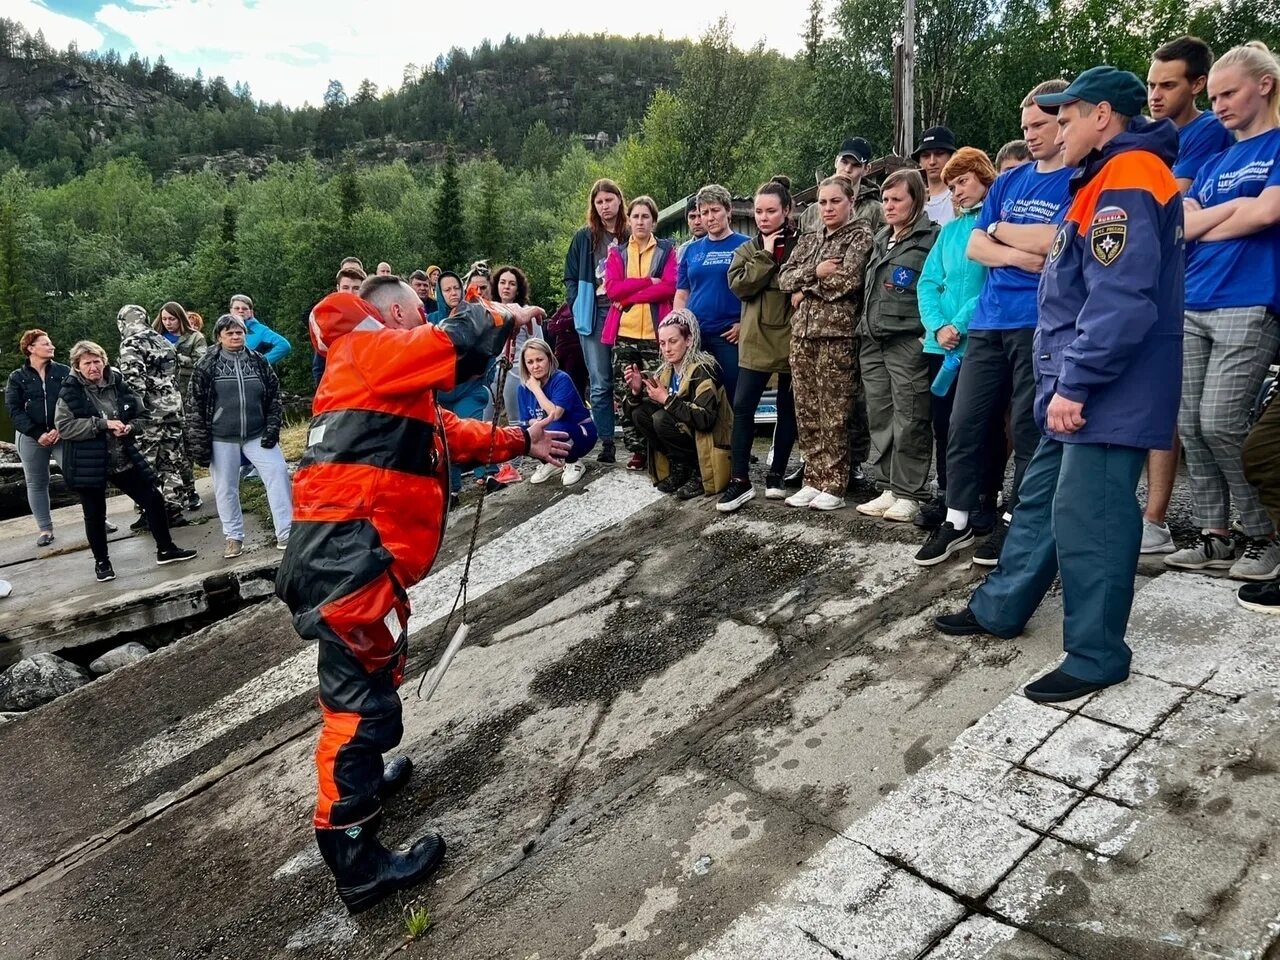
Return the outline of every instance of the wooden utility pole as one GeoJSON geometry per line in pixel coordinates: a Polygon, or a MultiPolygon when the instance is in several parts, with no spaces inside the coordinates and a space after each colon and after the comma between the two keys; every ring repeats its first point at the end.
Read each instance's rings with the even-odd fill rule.
{"type": "Polygon", "coordinates": [[[894,150],[900,156],[909,158],[914,148],[914,80],[916,0],[904,0],[902,40],[896,52],[895,61],[895,84],[894,95],[895,135],[894,150]]]}

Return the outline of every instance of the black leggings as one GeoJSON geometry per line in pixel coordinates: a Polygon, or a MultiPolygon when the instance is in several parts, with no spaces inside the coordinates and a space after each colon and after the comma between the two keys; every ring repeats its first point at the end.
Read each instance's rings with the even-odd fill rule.
{"type": "MultiPolygon", "coordinates": [[[[142,508],[157,548],[162,551],[175,545],[169,531],[165,504],[160,491],[133,467],[122,472],[109,474],[109,481],[142,508]]],[[[86,535],[96,562],[105,562],[109,560],[106,526],[106,487],[78,488],[75,491],[81,499],[86,535]]]]}
{"type": "MultiPolygon", "coordinates": [[[[1006,435],[1004,412],[1008,405],[1006,401],[997,405],[998,412],[990,418],[984,453],[982,492],[994,504],[996,496],[1002,488],[1008,456],[1008,443],[1006,435]]],[[[940,495],[944,496],[947,488],[947,447],[957,382],[953,381],[950,390],[942,397],[931,393],[933,430],[935,441],[937,486],[940,495]]],[[[927,353],[930,381],[936,378],[944,359],[942,355],[927,353]]]]}
{"type": "MultiPolygon", "coordinates": [[[[749,466],[754,434],[756,410],[769,380],[773,374],[740,367],[733,405],[734,420],[731,444],[732,455],[731,474],[734,479],[749,479],[749,466]]],[[[773,440],[773,461],[768,473],[780,476],[784,474],[797,437],[797,430],[791,373],[778,373],[777,420],[773,440]]]]}

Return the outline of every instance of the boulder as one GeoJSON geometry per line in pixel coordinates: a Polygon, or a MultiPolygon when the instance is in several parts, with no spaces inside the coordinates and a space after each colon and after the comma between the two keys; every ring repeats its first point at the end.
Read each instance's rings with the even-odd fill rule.
{"type": "Polygon", "coordinates": [[[141,643],[131,642],[110,650],[91,662],[89,669],[94,676],[101,676],[120,668],[136,662],[147,656],[151,651],[141,643]]]}
{"type": "Polygon", "coordinates": [[[81,667],[50,653],[41,653],[16,663],[0,676],[0,711],[25,711],[49,702],[86,684],[91,680],[90,674],[81,667]]]}

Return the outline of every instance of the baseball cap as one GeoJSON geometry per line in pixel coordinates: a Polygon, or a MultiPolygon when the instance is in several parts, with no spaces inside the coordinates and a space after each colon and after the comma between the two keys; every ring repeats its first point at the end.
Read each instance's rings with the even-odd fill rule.
{"type": "Polygon", "coordinates": [[[1047,94],[1034,97],[1036,104],[1048,112],[1056,112],[1061,106],[1080,101],[1095,104],[1108,102],[1116,112],[1128,117],[1139,116],[1147,102],[1147,92],[1145,84],[1134,73],[1103,64],[1084,71],[1061,93],[1047,94]]]}
{"type": "Polygon", "coordinates": [[[869,164],[872,158],[872,147],[868,141],[859,137],[852,137],[844,140],[838,153],[837,157],[853,156],[860,165],[869,164]]]}
{"type": "Polygon", "coordinates": [[[954,153],[958,149],[953,132],[945,126],[935,126],[925,130],[918,145],[912,154],[912,159],[917,159],[921,153],[930,150],[940,150],[954,153]]]}

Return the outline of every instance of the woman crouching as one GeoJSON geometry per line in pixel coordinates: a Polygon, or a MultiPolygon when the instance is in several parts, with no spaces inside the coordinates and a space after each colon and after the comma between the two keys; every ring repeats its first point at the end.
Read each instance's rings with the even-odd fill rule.
{"type": "Polygon", "coordinates": [[[733,417],[724,389],[715,381],[716,360],[701,348],[699,323],[687,309],[675,309],[661,321],[658,330],[658,342],[662,363],[654,374],[630,362],[622,370],[627,389],[622,410],[648,442],[648,469],[661,493],[673,493],[683,500],[720,493],[728,484],[730,469],[729,457],[733,417]]]}
{"type": "Polygon", "coordinates": [[[581,480],[586,469],[580,458],[595,447],[598,437],[591,415],[569,375],[559,369],[553,350],[543,338],[530,337],[521,348],[517,400],[519,422],[529,424],[539,420],[547,420],[546,429],[566,432],[570,446],[563,468],[551,463],[540,464],[529,480],[535,484],[544,482],[563,470],[562,484],[569,487],[581,480]]]}
{"type": "Polygon", "coordinates": [[[62,384],[54,419],[63,447],[62,469],[66,484],[81,498],[86,536],[94,556],[96,580],[103,582],[116,579],[108,554],[106,511],[106,488],[110,482],[142,508],[157,547],[157,564],[165,564],[193,559],[197,552],[177,547],[170,535],[165,505],[152,470],[136,446],[131,421],[141,413],[139,399],[129,391],[117,370],[109,367],[105,349],[90,341],[79,341],[70,352],[71,373],[62,384]]]}

